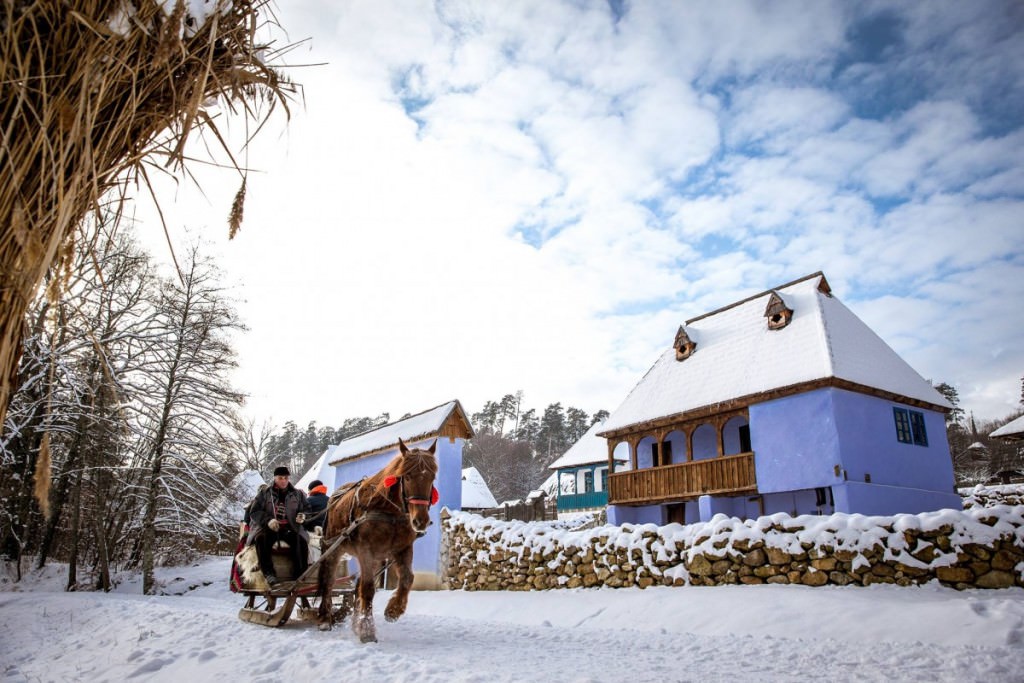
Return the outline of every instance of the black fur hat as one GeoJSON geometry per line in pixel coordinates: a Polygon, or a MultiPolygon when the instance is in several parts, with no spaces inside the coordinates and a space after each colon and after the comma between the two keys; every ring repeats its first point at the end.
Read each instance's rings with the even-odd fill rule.
{"type": "Polygon", "coordinates": [[[290,473],[287,467],[283,466],[277,466],[274,471],[274,476],[290,476],[290,473]]]}

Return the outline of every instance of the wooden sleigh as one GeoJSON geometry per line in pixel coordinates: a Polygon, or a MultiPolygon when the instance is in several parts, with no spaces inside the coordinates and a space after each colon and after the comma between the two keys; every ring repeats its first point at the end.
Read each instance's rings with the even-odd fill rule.
{"type": "MultiPolygon", "coordinates": [[[[287,623],[298,604],[300,620],[317,621],[320,596],[318,589],[318,575],[321,564],[332,556],[367,517],[363,516],[356,520],[317,557],[299,577],[295,576],[289,547],[281,542],[276,543],[272,551],[275,572],[280,580],[271,586],[260,571],[254,545],[243,546],[247,528],[243,531],[232,572],[232,590],[246,596],[246,602],[239,612],[239,618],[247,622],[270,627],[279,627],[287,623]]],[[[358,574],[347,574],[347,561],[340,561],[331,592],[334,609],[332,613],[332,623],[341,623],[353,609],[358,574]]],[[[322,548],[323,538],[311,533],[310,547],[322,548]]]]}

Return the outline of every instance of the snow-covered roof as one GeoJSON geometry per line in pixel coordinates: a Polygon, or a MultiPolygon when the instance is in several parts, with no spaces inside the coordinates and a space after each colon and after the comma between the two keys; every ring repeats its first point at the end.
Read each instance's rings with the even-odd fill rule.
{"type": "Polygon", "coordinates": [[[462,509],[480,509],[497,507],[497,502],[482,476],[474,466],[462,469],[462,509]]]}
{"type": "Polygon", "coordinates": [[[547,497],[553,497],[557,495],[558,479],[558,472],[552,472],[538,488],[537,490],[543,491],[547,497]]]}
{"type": "Polygon", "coordinates": [[[465,424],[469,437],[473,435],[472,425],[458,400],[454,400],[423,412],[368,431],[350,438],[338,444],[328,458],[328,464],[333,466],[350,459],[396,446],[400,437],[406,442],[412,442],[421,439],[436,436],[455,411],[465,424]]]}
{"type": "Polygon", "coordinates": [[[1024,437],[1024,414],[990,433],[990,437],[996,438],[1019,437],[1024,437]]]}
{"type": "Polygon", "coordinates": [[[819,272],[688,321],[684,329],[697,346],[691,357],[677,362],[674,348],[668,348],[604,424],[602,433],[650,420],[683,413],[743,397],[823,379],[841,380],[947,409],[953,406],[852,312],[830,293],[825,277],[819,272]],[[772,291],[778,293],[793,312],[791,323],[779,330],[769,330],[764,313],[772,291]]]}
{"type": "Polygon", "coordinates": [[[604,421],[596,423],[589,428],[586,433],[561,456],[549,465],[549,469],[558,469],[608,461],[608,442],[597,434],[604,429],[604,421]]]}

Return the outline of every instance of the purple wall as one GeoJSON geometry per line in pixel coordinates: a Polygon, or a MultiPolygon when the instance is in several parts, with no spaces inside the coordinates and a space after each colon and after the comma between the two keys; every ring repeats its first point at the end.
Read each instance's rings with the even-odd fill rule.
{"type": "Polygon", "coordinates": [[[838,437],[833,418],[832,389],[822,389],[750,406],[749,411],[752,449],[755,455],[755,467],[758,490],[762,493],[772,493],[828,486],[843,481],[834,474],[834,466],[841,463],[838,437]]]}
{"type": "Polygon", "coordinates": [[[962,498],[953,491],[946,492],[872,484],[850,481],[843,485],[835,487],[834,492],[837,510],[855,512],[866,515],[893,515],[899,513],[933,511],[945,509],[963,510],[962,498]]]}
{"type": "Polygon", "coordinates": [[[945,427],[945,420],[942,414],[844,390],[832,389],[836,423],[840,440],[841,461],[849,481],[865,482],[865,476],[870,476],[870,483],[892,486],[899,486],[950,493],[954,492],[954,476],[945,427]],[[894,406],[924,414],[928,446],[901,443],[897,440],[893,411],[894,406]]]}
{"type": "Polygon", "coordinates": [[[694,432],[692,439],[694,453],[693,460],[702,460],[717,457],[717,433],[715,427],[708,423],[700,425],[694,432]]]}
{"type": "Polygon", "coordinates": [[[657,505],[634,507],[614,505],[608,505],[607,510],[607,517],[609,525],[618,526],[624,524],[643,524],[652,523],[658,525],[665,525],[665,514],[663,506],[657,505]]]}

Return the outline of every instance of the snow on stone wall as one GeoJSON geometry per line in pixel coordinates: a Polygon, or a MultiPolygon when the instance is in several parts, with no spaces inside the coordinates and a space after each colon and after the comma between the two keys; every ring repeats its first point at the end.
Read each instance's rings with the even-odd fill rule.
{"type": "Polygon", "coordinates": [[[807,585],[892,583],[906,586],[938,580],[950,586],[996,588],[1024,585],[1024,505],[997,505],[890,517],[843,514],[791,517],[784,513],[748,520],[718,515],[706,523],[691,524],[603,526],[574,532],[565,523],[500,521],[462,512],[447,513],[443,522],[447,540],[447,580],[449,587],[471,590],[520,590],[606,586],[696,585],[790,583],[807,585]]]}

